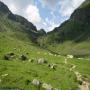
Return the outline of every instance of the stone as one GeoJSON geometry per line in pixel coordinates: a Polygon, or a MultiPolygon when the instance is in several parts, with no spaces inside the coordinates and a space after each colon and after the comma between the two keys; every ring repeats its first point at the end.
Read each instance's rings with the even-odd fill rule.
{"type": "Polygon", "coordinates": [[[12,52],[8,54],[11,56],[16,55],[12,52]]]}
{"type": "Polygon", "coordinates": [[[68,56],[66,57],[71,59],[75,57],[72,55],[66,55],[68,56]]]}
{"type": "Polygon", "coordinates": [[[56,64],[49,64],[48,67],[55,70],[57,66],[56,64]]]}
{"type": "Polygon", "coordinates": [[[14,57],[15,54],[12,52],[11,53],[5,54],[4,57],[5,60],[9,60],[14,57]]]}
{"type": "Polygon", "coordinates": [[[45,59],[41,58],[39,59],[38,59],[37,63],[40,64],[48,63],[47,62],[45,59]]]}
{"type": "Polygon", "coordinates": [[[4,59],[6,60],[10,60],[10,55],[6,54],[5,56],[4,54],[4,59]]]}
{"type": "Polygon", "coordinates": [[[5,77],[9,75],[7,74],[4,74],[0,76],[5,77]]]}
{"type": "Polygon", "coordinates": [[[20,58],[22,60],[27,60],[27,56],[23,55],[21,55],[20,58]]]}
{"type": "Polygon", "coordinates": [[[34,62],[34,59],[30,59],[27,61],[31,62],[34,62]]]}
{"type": "Polygon", "coordinates": [[[42,87],[43,89],[48,90],[53,90],[53,87],[51,85],[44,83],[43,82],[42,87]]]}
{"type": "Polygon", "coordinates": [[[36,86],[40,86],[40,81],[36,79],[33,79],[32,84],[36,86]]]}

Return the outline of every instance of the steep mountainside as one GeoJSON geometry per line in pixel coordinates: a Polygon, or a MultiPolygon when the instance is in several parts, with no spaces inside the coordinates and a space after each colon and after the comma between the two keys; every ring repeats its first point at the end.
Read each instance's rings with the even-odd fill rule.
{"type": "Polygon", "coordinates": [[[69,20],[65,21],[63,24],[56,28],[52,31],[48,33],[46,37],[43,37],[39,38],[38,42],[40,43],[40,46],[44,46],[46,49],[46,47],[50,50],[54,50],[55,52],[62,53],[63,51],[63,54],[71,53],[72,54],[83,54],[81,55],[86,54],[84,55],[89,54],[90,56],[90,45],[89,47],[90,41],[90,0],[86,0],[80,7],[73,12],[69,20]],[[60,49],[63,47],[65,49],[60,49]],[[58,48],[58,49],[55,48],[59,47],[58,48]]]}
{"type": "Polygon", "coordinates": [[[7,33],[5,34],[10,35],[19,39],[23,39],[21,40],[27,39],[31,41],[36,42],[37,37],[42,33],[38,33],[41,31],[37,31],[36,27],[30,22],[25,19],[25,18],[18,15],[14,15],[8,8],[5,4],[0,1],[0,32],[3,31],[5,32],[3,33],[7,33]]]}

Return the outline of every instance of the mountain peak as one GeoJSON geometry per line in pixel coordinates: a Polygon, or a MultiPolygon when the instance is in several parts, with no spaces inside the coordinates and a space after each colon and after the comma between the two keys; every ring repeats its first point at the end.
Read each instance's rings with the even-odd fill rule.
{"type": "Polygon", "coordinates": [[[3,14],[7,13],[10,13],[10,10],[9,9],[4,3],[0,1],[0,12],[5,13],[3,14]]]}

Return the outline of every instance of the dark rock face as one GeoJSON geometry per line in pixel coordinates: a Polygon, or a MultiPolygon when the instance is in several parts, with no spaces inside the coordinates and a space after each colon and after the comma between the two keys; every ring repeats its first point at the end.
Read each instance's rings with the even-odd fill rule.
{"type": "Polygon", "coordinates": [[[11,13],[8,15],[8,18],[16,22],[20,23],[20,24],[25,26],[26,29],[30,30],[37,31],[36,27],[30,22],[23,17],[18,15],[15,15],[11,13]]]}
{"type": "Polygon", "coordinates": [[[0,1],[0,12],[5,13],[3,14],[10,13],[10,10],[8,8],[4,3],[0,1]]]}
{"type": "Polygon", "coordinates": [[[89,22],[90,24],[90,5],[87,6],[83,8],[80,8],[76,10],[75,11],[71,16],[71,19],[76,20],[80,22],[89,22]]]}

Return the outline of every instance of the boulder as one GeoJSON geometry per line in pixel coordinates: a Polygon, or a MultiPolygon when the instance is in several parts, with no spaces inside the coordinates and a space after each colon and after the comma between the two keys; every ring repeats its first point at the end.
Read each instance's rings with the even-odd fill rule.
{"type": "Polygon", "coordinates": [[[40,84],[41,84],[39,80],[35,79],[33,79],[32,84],[36,86],[40,86],[40,84]]]}
{"type": "Polygon", "coordinates": [[[10,60],[10,55],[6,54],[5,56],[4,54],[4,60],[10,60]]]}
{"type": "Polygon", "coordinates": [[[12,52],[8,54],[11,56],[13,56],[16,55],[12,52]]]}
{"type": "Polygon", "coordinates": [[[5,77],[9,75],[10,74],[4,74],[0,76],[5,77]]]}
{"type": "Polygon", "coordinates": [[[72,55],[67,55],[67,58],[71,58],[71,59],[75,57],[72,55]]]}
{"type": "Polygon", "coordinates": [[[30,59],[27,61],[31,62],[34,62],[34,59],[30,59]]]}
{"type": "Polygon", "coordinates": [[[38,65],[39,64],[43,64],[48,62],[44,59],[42,58],[41,58],[37,60],[38,65]]]}
{"type": "Polygon", "coordinates": [[[50,64],[47,66],[51,69],[52,69],[56,70],[57,65],[55,64],[50,64]]]}
{"type": "Polygon", "coordinates": [[[22,55],[21,54],[20,59],[24,61],[27,60],[27,56],[26,55],[22,55]]]}
{"type": "Polygon", "coordinates": [[[16,54],[12,53],[7,53],[9,54],[5,54],[4,57],[5,60],[9,60],[16,54]]]}
{"type": "Polygon", "coordinates": [[[43,89],[46,90],[53,90],[53,87],[51,85],[44,83],[43,82],[42,87],[43,89]]]}

